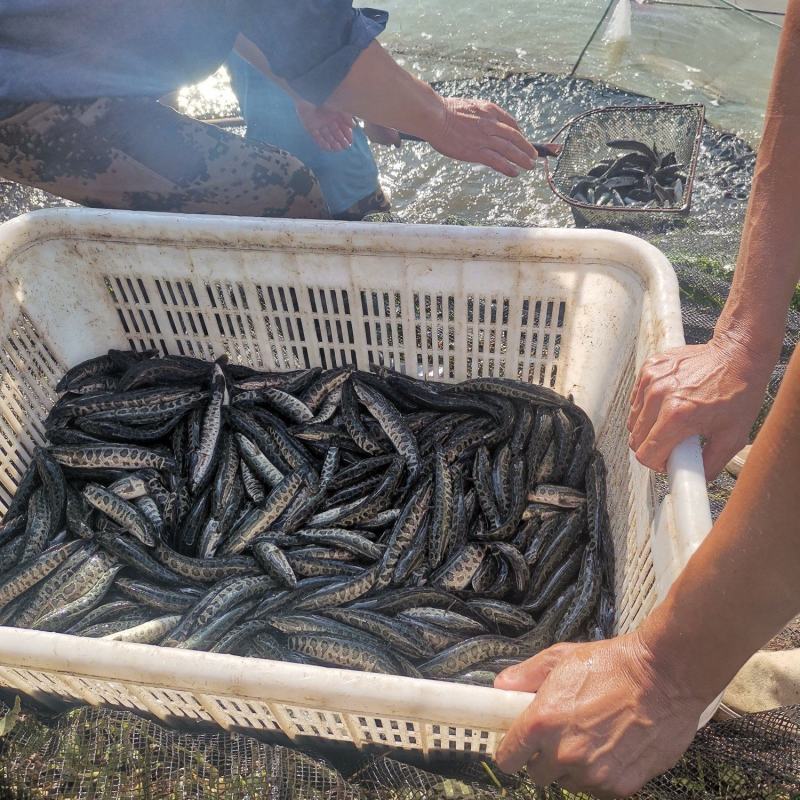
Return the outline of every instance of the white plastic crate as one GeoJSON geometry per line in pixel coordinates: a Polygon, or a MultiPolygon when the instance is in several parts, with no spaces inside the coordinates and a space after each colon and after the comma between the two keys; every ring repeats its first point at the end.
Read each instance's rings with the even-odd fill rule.
{"type": "MultiPolygon", "coordinates": [[[[36,212],[0,226],[0,512],[4,509],[43,431],[41,422],[55,398],[54,383],[68,366],[113,347],[150,347],[212,359],[225,352],[232,361],[272,370],[380,362],[411,374],[451,382],[482,375],[517,377],[570,393],[592,418],[609,473],[609,510],[616,553],[616,591],[619,631],[634,629],[667,589],[711,525],[698,441],[691,439],[676,449],[669,462],[670,495],[659,505],[652,475],[635,461],[627,446],[627,403],[638,366],[649,353],[683,343],[677,280],[661,252],[635,237],[604,231],[505,229],[277,221],[70,209],[36,212]]],[[[215,722],[225,728],[283,732],[294,740],[310,737],[419,750],[493,753],[499,738],[532,696],[477,687],[79,638],[0,627],[0,684],[40,697],[143,710],[158,717],[215,722]]]]}

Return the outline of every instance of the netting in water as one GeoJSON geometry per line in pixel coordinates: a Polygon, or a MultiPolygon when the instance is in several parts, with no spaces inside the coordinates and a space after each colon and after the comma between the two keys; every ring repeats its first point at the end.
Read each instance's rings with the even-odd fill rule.
{"type": "MultiPolygon", "coordinates": [[[[72,798],[76,800],[162,798],[246,800],[263,797],[298,800],[485,800],[503,797],[513,800],[563,799],[570,796],[558,787],[536,788],[523,773],[513,776],[502,775],[490,761],[413,763],[396,751],[328,758],[234,733],[194,734],[177,732],[130,713],[83,707],[48,719],[26,711],[0,741],[0,796],[7,798],[72,798]]],[[[637,796],[643,800],[678,800],[700,798],[791,800],[800,792],[800,705],[725,722],[711,723],[698,734],[690,750],[673,769],[650,782],[637,796]]]]}

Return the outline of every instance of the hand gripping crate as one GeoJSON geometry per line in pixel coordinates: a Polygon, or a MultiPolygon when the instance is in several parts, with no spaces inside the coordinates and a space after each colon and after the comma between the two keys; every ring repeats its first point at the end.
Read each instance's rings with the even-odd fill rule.
{"type": "MultiPolygon", "coordinates": [[[[0,226],[0,512],[4,510],[43,430],[41,422],[55,398],[54,384],[66,367],[109,348],[150,347],[212,359],[226,352],[232,361],[272,370],[380,362],[418,376],[451,382],[482,375],[516,377],[570,393],[592,418],[609,471],[609,508],[616,554],[616,592],[619,632],[634,629],[663,594],[711,525],[698,441],[690,440],[677,447],[669,462],[669,495],[659,504],[654,478],[629,453],[625,425],[629,396],[638,366],[649,353],[683,343],[677,281],[667,259],[652,246],[631,236],[604,231],[536,230],[298,222],[69,209],[36,212],[0,226]]],[[[41,698],[139,710],[165,720],[191,720],[262,733],[388,746],[431,753],[437,750],[489,754],[531,695],[476,687],[83,638],[0,627],[0,685],[41,698]]]]}

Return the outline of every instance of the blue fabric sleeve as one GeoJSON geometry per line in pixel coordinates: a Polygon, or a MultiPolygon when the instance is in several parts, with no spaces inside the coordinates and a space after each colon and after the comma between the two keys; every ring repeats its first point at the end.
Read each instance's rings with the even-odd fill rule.
{"type": "Polygon", "coordinates": [[[286,80],[296,93],[316,105],[321,105],[344,79],[359,56],[384,29],[389,18],[386,12],[369,9],[353,9],[351,0],[278,0],[274,2],[256,2],[248,24],[241,32],[262,50],[275,74],[286,80]]]}

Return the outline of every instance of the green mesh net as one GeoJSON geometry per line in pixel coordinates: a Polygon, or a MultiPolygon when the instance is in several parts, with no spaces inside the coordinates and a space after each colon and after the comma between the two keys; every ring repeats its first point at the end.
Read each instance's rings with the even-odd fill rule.
{"type": "MultiPolygon", "coordinates": [[[[26,709],[0,740],[0,796],[7,798],[54,798],[136,800],[163,798],[193,798],[197,800],[253,800],[264,797],[277,800],[489,800],[501,797],[516,800],[571,797],[558,787],[537,788],[524,775],[504,776],[489,761],[412,763],[396,751],[331,757],[296,750],[236,733],[180,733],[130,713],[82,707],[49,718],[26,709]]],[[[690,750],[673,769],[650,782],[637,796],[643,800],[682,800],[692,798],[735,798],[739,800],[793,800],[800,791],[800,705],[725,722],[711,723],[698,734],[690,750]]]]}

